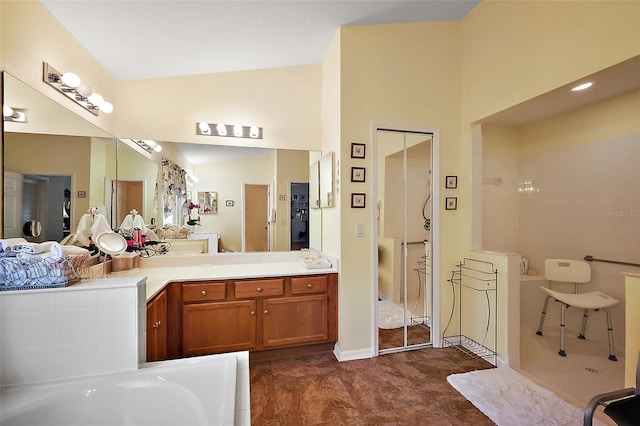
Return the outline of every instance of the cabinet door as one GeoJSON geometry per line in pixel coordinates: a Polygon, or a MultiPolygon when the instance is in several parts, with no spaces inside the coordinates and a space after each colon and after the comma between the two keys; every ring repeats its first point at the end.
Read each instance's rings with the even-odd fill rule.
{"type": "Polygon", "coordinates": [[[256,345],[256,300],[244,300],[239,301],[208,303],[202,303],[183,306],[183,355],[199,355],[251,349],[256,345]]]}
{"type": "Polygon", "coordinates": [[[263,299],[263,347],[287,346],[312,342],[320,342],[328,340],[327,299],[327,294],[314,295],[263,299]]]}
{"type": "Polygon", "coordinates": [[[151,300],[147,305],[147,334],[146,338],[147,344],[146,353],[148,362],[163,360],[167,358],[167,326],[166,322],[167,314],[167,294],[165,289],[151,300]]]}

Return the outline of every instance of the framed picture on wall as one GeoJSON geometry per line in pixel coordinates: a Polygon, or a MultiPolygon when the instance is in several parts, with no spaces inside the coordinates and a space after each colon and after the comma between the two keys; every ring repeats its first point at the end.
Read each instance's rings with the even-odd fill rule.
{"type": "Polygon", "coordinates": [[[361,167],[352,167],[351,170],[351,182],[365,182],[365,173],[366,169],[361,167]]]}
{"type": "Polygon", "coordinates": [[[354,208],[365,208],[365,200],[366,194],[362,193],[352,193],[351,196],[351,207],[354,208]]]}
{"type": "Polygon", "coordinates": [[[351,158],[359,158],[364,159],[365,157],[365,144],[357,143],[352,143],[351,146],[351,158]]]}
{"type": "Polygon", "coordinates": [[[446,176],[445,184],[445,188],[448,189],[456,189],[457,187],[457,176],[446,176]]]}
{"type": "Polygon", "coordinates": [[[457,197],[446,197],[445,202],[445,209],[448,210],[456,210],[457,208],[457,197]]]}

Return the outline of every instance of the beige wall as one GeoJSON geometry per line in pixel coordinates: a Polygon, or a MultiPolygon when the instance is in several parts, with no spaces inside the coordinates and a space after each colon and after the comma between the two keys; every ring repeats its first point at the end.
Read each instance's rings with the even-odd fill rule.
{"type": "Polygon", "coordinates": [[[198,191],[218,191],[218,214],[210,215],[201,215],[201,226],[195,231],[204,233],[211,232],[219,232],[221,242],[225,250],[236,251],[242,251],[242,189],[244,184],[258,184],[273,185],[276,179],[275,168],[275,151],[270,151],[265,154],[253,157],[199,166],[194,166],[194,173],[200,181],[191,189],[194,193],[198,191]],[[235,202],[232,207],[226,207],[226,199],[235,202]]]}
{"type": "MultiPolygon", "coordinates": [[[[351,166],[365,166],[369,172],[374,160],[371,155],[370,132],[372,122],[380,122],[440,128],[442,152],[446,157],[457,157],[459,134],[459,21],[415,24],[344,27],[341,31],[341,163],[341,196],[342,208],[341,227],[346,231],[334,237],[341,239],[341,270],[340,351],[346,354],[372,350],[372,308],[374,297],[372,270],[374,255],[372,251],[372,210],[376,204],[371,198],[371,179],[362,191],[362,185],[349,182],[349,172],[351,166]],[[366,192],[367,198],[367,209],[350,209],[350,192],[366,192]],[[366,143],[368,156],[364,161],[350,158],[350,146],[352,142],[366,143]],[[356,223],[365,224],[365,238],[356,238],[354,231],[356,223]]],[[[441,247],[444,253],[457,249],[456,237],[449,234],[441,247]]],[[[442,222],[457,222],[455,212],[442,218],[442,222]]],[[[448,168],[445,161],[442,174],[454,174],[455,168],[448,168]]]]}
{"type": "Polygon", "coordinates": [[[6,133],[4,141],[4,156],[11,159],[10,171],[25,174],[56,175],[70,175],[72,179],[72,184],[76,191],[83,190],[87,192],[87,198],[73,198],[71,224],[73,230],[77,225],[82,215],[88,210],[91,197],[90,176],[91,142],[89,138],[77,137],[64,137],[48,135],[39,135],[15,133],[6,133]],[[66,155],[65,151],[72,152],[73,156],[66,155]]]}
{"type": "Polygon", "coordinates": [[[118,110],[118,135],[122,137],[199,143],[307,150],[318,150],[320,145],[320,124],[319,119],[320,97],[320,65],[283,68],[141,80],[120,81],[118,86],[120,95],[114,105],[118,110]],[[259,140],[204,136],[196,136],[196,123],[201,122],[255,125],[262,127],[264,138],[259,140]]]}

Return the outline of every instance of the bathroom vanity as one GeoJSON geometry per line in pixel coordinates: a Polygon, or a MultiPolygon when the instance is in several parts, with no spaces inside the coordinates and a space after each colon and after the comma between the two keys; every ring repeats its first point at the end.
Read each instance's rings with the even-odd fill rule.
{"type": "Polygon", "coordinates": [[[252,360],[328,350],[332,350],[337,338],[337,315],[338,275],[335,263],[319,269],[307,269],[295,260],[300,253],[262,253],[254,255],[244,253],[212,256],[165,257],[162,268],[156,259],[142,259],[140,270],[130,272],[147,275],[147,360],[152,361],[246,350],[250,351],[252,360]]]}

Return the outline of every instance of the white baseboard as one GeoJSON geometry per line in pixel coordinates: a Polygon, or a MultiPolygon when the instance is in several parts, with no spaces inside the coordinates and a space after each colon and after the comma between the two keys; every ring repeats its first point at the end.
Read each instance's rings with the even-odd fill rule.
{"type": "Polygon", "coordinates": [[[337,360],[341,362],[345,361],[349,361],[361,359],[366,359],[371,358],[374,356],[373,352],[371,348],[346,351],[341,351],[337,342],[334,348],[334,355],[336,356],[337,360]]]}

